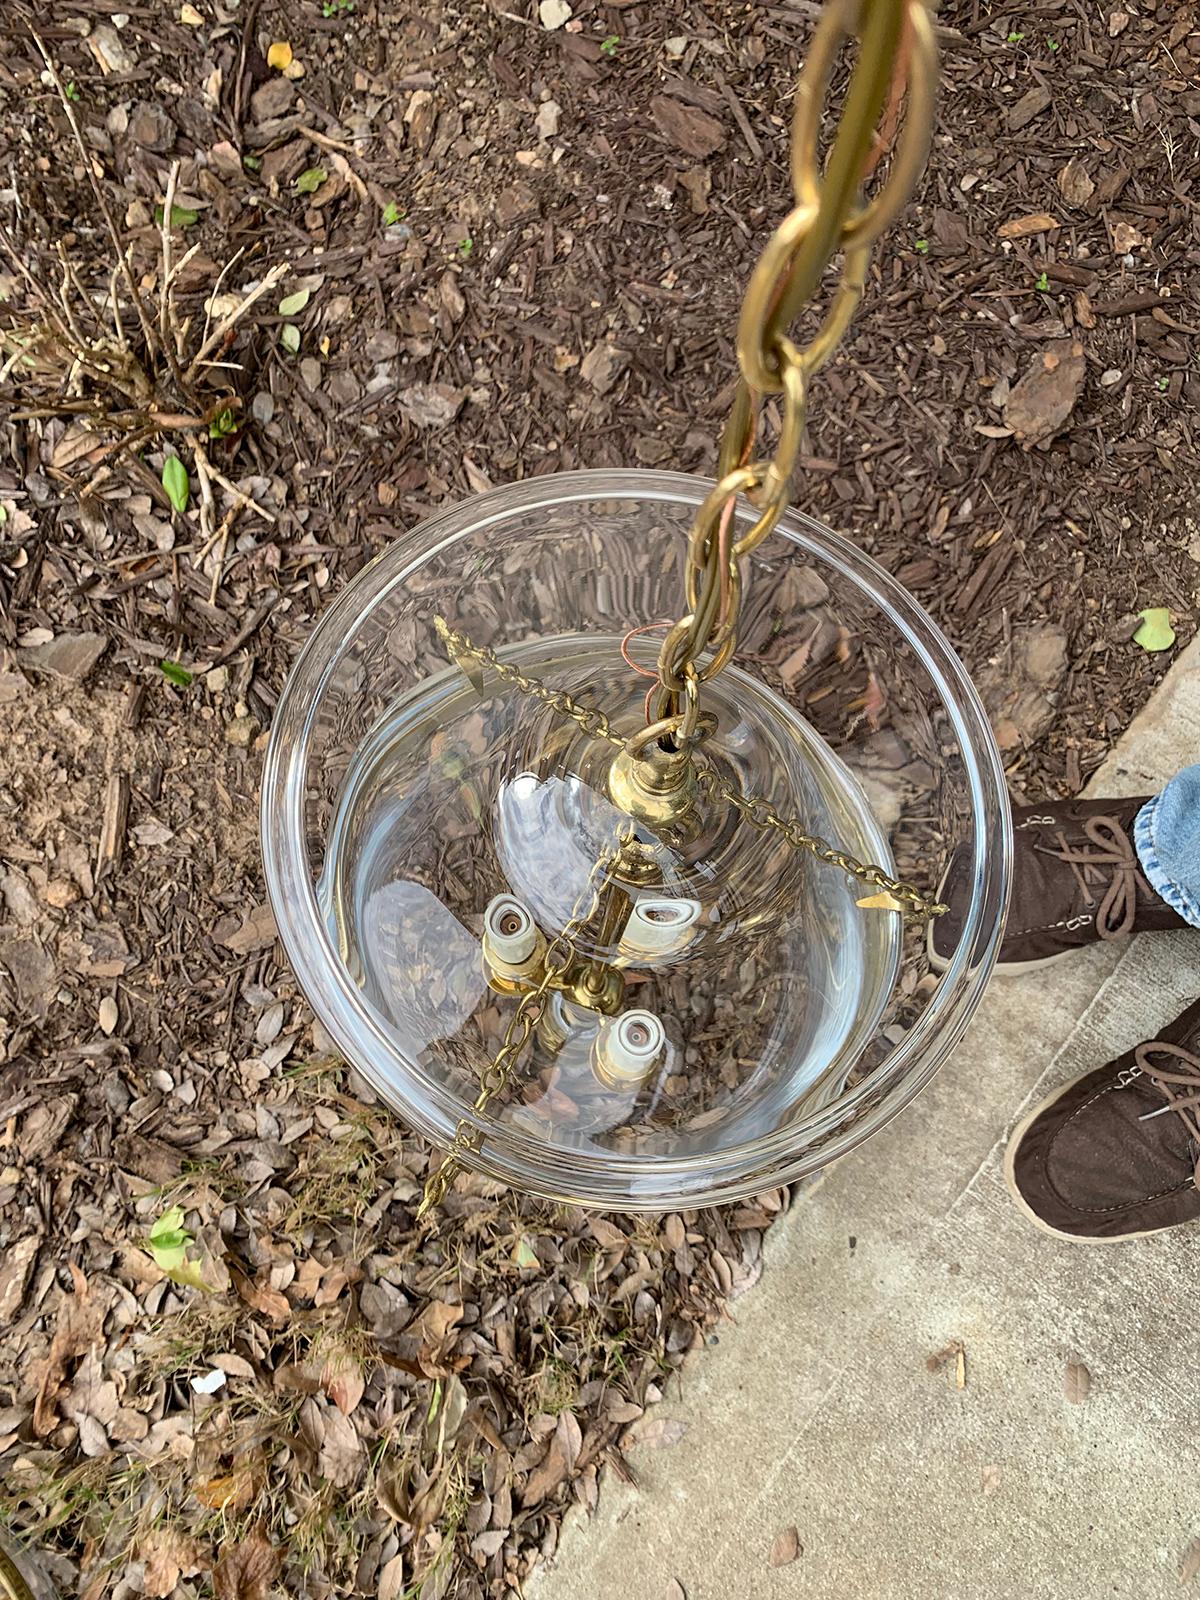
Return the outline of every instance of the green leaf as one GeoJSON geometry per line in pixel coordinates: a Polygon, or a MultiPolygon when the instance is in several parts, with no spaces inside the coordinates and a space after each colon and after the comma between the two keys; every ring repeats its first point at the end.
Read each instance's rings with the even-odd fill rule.
{"type": "Polygon", "coordinates": [[[327,170],[320,166],[307,169],[298,176],[295,185],[296,192],[300,194],[313,194],[327,180],[328,176],[327,170]]]}
{"type": "Polygon", "coordinates": [[[294,316],[303,310],[309,302],[310,292],[307,288],[296,292],[284,298],[280,303],[278,309],[280,314],[286,317],[294,316]]]}
{"type": "Polygon", "coordinates": [[[160,669],[164,677],[175,686],[186,689],[193,682],[193,675],[182,664],[165,658],[160,664],[160,669]]]}
{"type": "Polygon", "coordinates": [[[401,209],[395,201],[390,201],[382,210],[382,220],[385,227],[393,226],[401,220],[404,214],[401,209]]]}
{"type": "Polygon", "coordinates": [[[174,454],[165,459],[162,471],[162,483],[174,509],[181,514],[187,509],[190,493],[190,484],[187,470],[180,458],[174,454]]]}
{"type": "Polygon", "coordinates": [[[147,1250],[160,1270],[176,1284],[209,1291],[211,1287],[204,1279],[202,1261],[188,1260],[187,1249],[195,1242],[194,1237],[183,1225],[185,1214],[183,1207],[177,1205],[169,1208],[152,1225],[146,1244],[147,1250]]]}
{"type": "Polygon", "coordinates": [[[1050,291],[1050,284],[1047,272],[1043,271],[1036,281],[1035,288],[1039,291],[1044,293],[1050,291]]]}
{"type": "MultiPolygon", "coordinates": [[[[170,224],[171,228],[192,226],[199,221],[199,211],[173,204],[171,208],[171,217],[170,224]]],[[[155,207],[154,212],[155,222],[161,227],[165,209],[160,205],[155,207]]]]}
{"type": "Polygon", "coordinates": [[[922,254],[928,254],[930,247],[929,240],[924,238],[920,238],[915,241],[915,249],[922,254]]]}
{"type": "Polygon", "coordinates": [[[521,1236],[513,1252],[513,1263],[519,1268],[534,1268],[540,1265],[539,1259],[526,1237],[521,1236]]]}
{"type": "Polygon", "coordinates": [[[261,170],[263,166],[263,159],[253,155],[247,154],[242,157],[244,167],[251,171],[256,172],[261,170]]]}
{"type": "Polygon", "coordinates": [[[1134,642],[1149,652],[1161,652],[1169,649],[1176,643],[1176,634],[1171,625],[1169,609],[1163,607],[1144,608],[1139,614],[1143,620],[1133,636],[1134,642]]]}
{"type": "Polygon", "coordinates": [[[289,323],[280,328],[279,341],[282,347],[291,354],[296,354],[299,350],[301,341],[300,330],[293,324],[289,323]]]}
{"type": "Polygon", "coordinates": [[[620,42],[620,35],[608,35],[601,43],[600,46],[601,51],[611,58],[616,55],[620,42]]]}

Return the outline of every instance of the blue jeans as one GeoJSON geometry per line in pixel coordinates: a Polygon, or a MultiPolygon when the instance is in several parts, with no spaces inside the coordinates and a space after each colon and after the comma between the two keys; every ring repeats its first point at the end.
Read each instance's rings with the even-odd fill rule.
{"type": "Polygon", "coordinates": [[[1191,925],[1200,928],[1200,763],[1185,768],[1170,781],[1162,792],[1144,806],[1135,820],[1134,838],[1143,871],[1152,888],[1191,925]]]}

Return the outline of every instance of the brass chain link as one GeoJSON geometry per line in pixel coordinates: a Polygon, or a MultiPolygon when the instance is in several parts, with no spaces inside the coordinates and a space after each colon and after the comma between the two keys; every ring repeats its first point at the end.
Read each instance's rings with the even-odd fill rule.
{"type": "Polygon", "coordinates": [[[874,242],[908,200],[925,160],[932,129],[937,66],[933,29],[925,0],[830,0],[820,18],[797,87],[791,139],[791,174],[795,206],[767,243],[746,290],[736,335],[740,384],[722,439],[718,482],[696,513],[689,535],[685,577],[687,612],[668,632],[659,653],[659,685],[650,720],[679,716],[689,671],[702,683],[721,672],[735,652],[742,584],[740,564],[771,532],[789,503],[790,484],[806,423],[808,380],[831,358],[863,294],[874,242]],[[840,120],[823,173],[819,161],[819,130],[834,61],[844,41],[857,33],[860,47],[840,120]],[[800,348],[785,331],[818,288],[829,262],[841,252],[840,282],[817,334],[800,348]],[[880,119],[897,118],[905,92],[908,103],[885,184],[869,203],[861,200],[862,186],[891,141],[888,130],[877,136],[880,119]],[[764,394],[782,395],[782,423],[772,457],[753,460],[760,406],[764,394]],[[735,501],[744,494],[759,514],[747,533],[733,538],[735,501]]]}
{"type": "MultiPolygon", "coordinates": [[[[632,829],[623,830],[612,848],[602,853],[595,863],[565,925],[547,944],[542,973],[538,983],[520,998],[507,1025],[498,1051],[480,1076],[480,1088],[472,1107],[478,1114],[484,1111],[494,1097],[506,1088],[539,1019],[542,1003],[549,989],[562,981],[579,958],[575,940],[598,911],[605,873],[619,860],[620,854],[632,838],[632,829]]],[[[418,1221],[442,1201],[454,1177],[462,1170],[464,1159],[477,1150],[483,1136],[465,1117],[459,1121],[453,1141],[438,1168],[428,1178],[416,1216],[418,1221]]],[[[469,654],[483,654],[472,649],[469,654]]]]}

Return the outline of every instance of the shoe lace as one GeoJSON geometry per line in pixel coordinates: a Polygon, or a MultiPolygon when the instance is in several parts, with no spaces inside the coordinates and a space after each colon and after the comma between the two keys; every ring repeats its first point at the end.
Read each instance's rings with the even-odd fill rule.
{"type": "Polygon", "coordinates": [[[1091,888],[1111,870],[1105,891],[1100,898],[1095,918],[1097,933],[1101,939],[1113,939],[1131,932],[1136,918],[1139,885],[1150,893],[1131,839],[1116,817],[1102,814],[1089,816],[1083,826],[1083,833],[1091,848],[1070,844],[1062,832],[1058,833],[1059,848],[1046,851],[1069,866],[1076,879],[1081,895],[1089,909],[1096,904],[1091,888]]]}
{"type": "Polygon", "coordinates": [[[1138,1046],[1135,1052],[1135,1066],[1163,1095],[1168,1103],[1161,1110],[1149,1113],[1147,1117],[1155,1117],[1170,1111],[1177,1113],[1183,1122],[1195,1150],[1193,1180],[1200,1189],[1200,1120],[1197,1115],[1200,1104],[1200,1057],[1181,1046],[1165,1041],[1151,1041],[1138,1046]],[[1154,1064],[1151,1058],[1156,1055],[1168,1057],[1181,1064],[1186,1071],[1170,1071],[1154,1064]]]}

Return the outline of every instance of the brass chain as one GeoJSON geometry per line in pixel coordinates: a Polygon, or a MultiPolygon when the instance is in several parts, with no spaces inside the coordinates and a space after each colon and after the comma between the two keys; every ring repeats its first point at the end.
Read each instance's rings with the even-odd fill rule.
{"type": "MultiPolygon", "coordinates": [[[[612,848],[602,853],[596,861],[565,925],[547,944],[541,976],[536,986],[521,996],[506,1027],[500,1047],[480,1076],[480,1088],[472,1107],[478,1114],[484,1111],[495,1096],[507,1088],[520,1057],[531,1038],[547,991],[562,981],[579,958],[575,940],[597,912],[603,890],[603,875],[614,865],[633,834],[624,830],[612,848]]],[[[456,1175],[462,1170],[464,1159],[478,1149],[483,1134],[465,1118],[460,1120],[452,1143],[438,1168],[428,1177],[416,1216],[418,1221],[442,1201],[456,1175]]],[[[483,654],[472,649],[467,654],[483,654]]]]}
{"type": "Polygon", "coordinates": [[[564,691],[552,690],[540,680],[526,675],[499,659],[495,652],[488,647],[475,645],[467,636],[451,628],[442,616],[434,616],[434,627],[453,660],[460,665],[463,658],[472,658],[491,668],[499,678],[565,718],[574,722],[589,736],[603,740],[618,748],[624,748],[626,740],[614,732],[607,714],[597,708],[583,706],[564,691]]]}
{"type": "Polygon", "coordinates": [[[735,807],[752,826],[761,831],[775,830],[792,848],[809,853],[822,862],[835,867],[864,884],[882,891],[917,915],[928,917],[943,915],[949,909],[946,904],[926,898],[916,886],[902,880],[894,879],[879,866],[865,863],[804,830],[798,819],[785,817],[766,797],[742,795],[730,780],[715,773],[711,767],[699,766],[696,779],[700,787],[735,807]]]}
{"type": "Polygon", "coordinates": [[[688,676],[702,683],[724,670],[736,648],[742,582],[740,563],[770,534],[789,503],[790,483],[806,424],[808,380],[828,361],[843,336],[864,291],[873,244],[908,200],[925,160],[932,129],[937,66],[933,29],[925,0],[830,0],[820,18],[797,87],[791,139],[791,167],[794,207],[766,244],[746,291],[737,328],[740,385],[722,438],[718,482],[696,513],[689,535],[685,574],[687,613],[669,629],[659,654],[659,685],[650,720],[680,716],[688,676]],[[860,47],[840,120],[823,173],[819,161],[819,129],[834,61],[844,41],[857,33],[860,47]],[[828,264],[837,253],[843,255],[838,286],[821,326],[805,346],[794,345],[785,331],[819,286],[828,264]],[[763,395],[782,395],[782,424],[772,457],[752,459],[763,395]],[[880,192],[863,204],[861,188],[894,136],[891,170],[880,192]],[[733,522],[736,500],[747,495],[758,514],[749,530],[735,540],[733,522]],[[902,127],[888,129],[906,93],[907,105],[902,127]]]}
{"type": "Polygon", "coordinates": [[[33,1593],[13,1558],[8,1553],[0,1544],[0,1596],[5,1600],[34,1600],[33,1593]]]}
{"type": "MultiPolygon", "coordinates": [[[[717,798],[735,807],[755,829],[776,831],[790,846],[842,871],[866,885],[883,891],[919,916],[943,915],[949,907],[923,895],[915,885],[891,877],[879,866],[862,862],[804,830],[798,819],[785,817],[765,796],[744,796],[729,780],[702,763],[697,766],[697,784],[717,798]]],[[[600,712],[580,706],[566,691],[552,690],[539,679],[515,671],[488,648],[475,646],[466,635],[452,629],[439,617],[434,619],[437,631],[455,662],[466,656],[486,663],[500,678],[561,715],[585,727],[584,715],[601,719],[605,730],[601,736],[620,749],[626,748],[626,741],[612,732],[610,720],[600,712]]]]}

